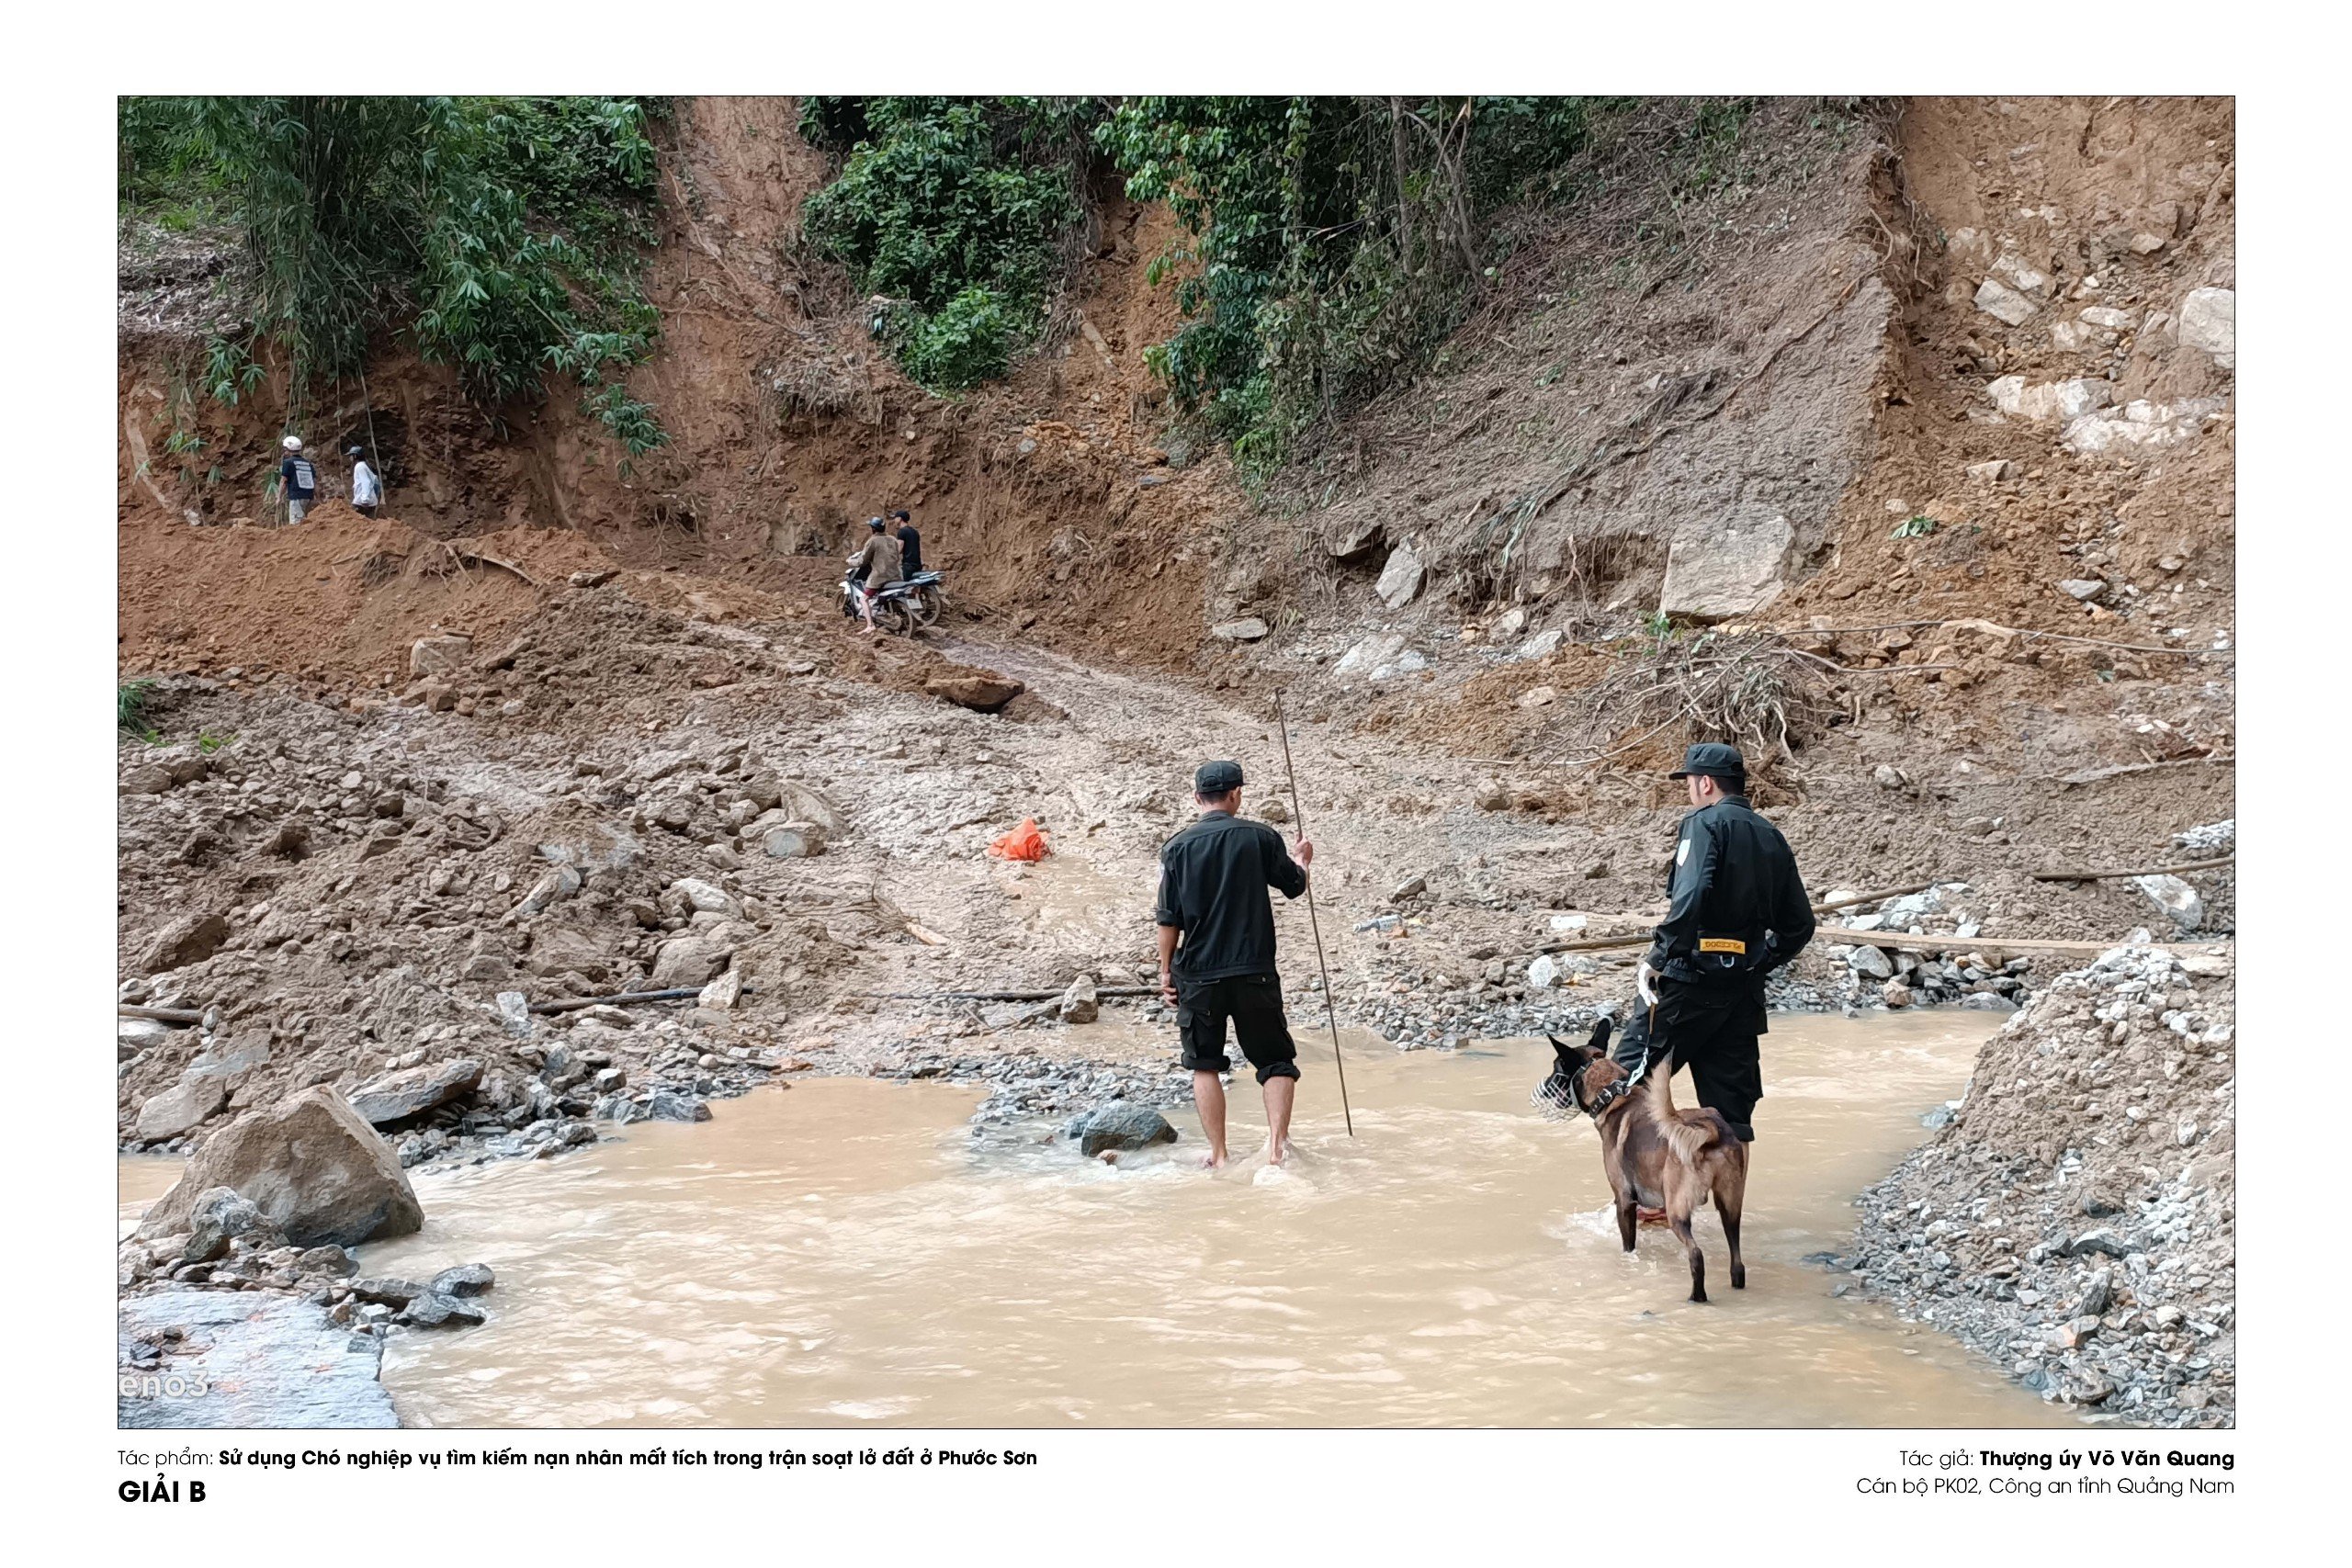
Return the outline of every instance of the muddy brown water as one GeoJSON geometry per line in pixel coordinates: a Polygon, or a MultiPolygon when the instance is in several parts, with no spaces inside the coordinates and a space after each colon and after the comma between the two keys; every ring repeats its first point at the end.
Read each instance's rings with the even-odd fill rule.
{"type": "MultiPolygon", "coordinates": [[[[942,1084],[821,1078],[715,1104],[711,1123],[634,1125],[621,1140],[553,1163],[511,1163],[417,1179],[428,1222],[421,1235],[363,1249],[366,1272],[422,1276],[455,1261],[490,1261],[500,1277],[483,1327],[394,1337],[383,1371],[406,1423],[418,1426],[946,1426],[1323,1425],[2044,1426],[2069,1420],[1952,1342],[1867,1303],[1828,1295],[1834,1277],[1798,1260],[1849,1243],[1853,1196],[1922,1138],[1919,1112],[1960,1091],[1989,1019],[1947,1012],[1863,1020],[1780,1016],[1766,1042],[1768,1084],[1746,1224],[1749,1289],[1730,1292],[1719,1226],[1702,1217],[1714,1302],[1689,1304],[1682,1257],[1662,1231],[1645,1231],[1636,1258],[1620,1254],[1590,1127],[1541,1119],[1527,1098],[1550,1053],[1540,1042],[1502,1043],[1451,1055],[1351,1047],[1348,1068],[1359,1137],[1344,1135],[1325,1047],[1310,1052],[1292,1177],[1261,1183],[1254,1088],[1235,1089],[1237,1168],[1215,1178],[1188,1168],[1202,1145],[1189,1113],[1174,1150],[1105,1168],[1057,1145],[982,1145],[965,1123],[978,1092],[942,1084]]],[[[124,1159],[119,1180],[125,1223],[171,1182],[177,1162],[124,1159]]]]}
{"type": "MultiPolygon", "coordinates": [[[[1345,1138],[1325,1053],[1310,1060],[1294,1178],[1259,1185],[1254,1158],[1215,1179],[1184,1166],[1201,1144],[1189,1115],[1174,1154],[1116,1168],[1082,1161],[1064,1145],[981,1148],[965,1123],[978,1094],[950,1086],[825,1078],[717,1104],[709,1124],[631,1126],[625,1139],[556,1163],[499,1165],[418,1181],[429,1220],[420,1235],[365,1249],[368,1272],[417,1275],[474,1258],[498,1269],[489,1325],[458,1333],[396,1336],[383,1374],[411,1425],[1115,1426],[1140,1425],[2055,1425],[2066,1419],[1950,1341],[1868,1303],[1827,1295],[1833,1278],[1798,1259],[1849,1243],[1853,1195],[1923,1137],[1918,1113],[1959,1091],[1989,1020],[1958,1013],[1867,1020],[1780,1017],[1767,1041],[1769,1084],[1747,1219],[1749,1289],[1729,1292],[1719,1228],[1703,1219],[1717,1300],[1688,1304],[1683,1260],[1662,1232],[1645,1232],[1635,1258],[1619,1253],[1590,1128],[1539,1119],[1527,1097],[1549,1053],[1541,1043],[1509,1043],[1451,1055],[1355,1050],[1349,1064],[1359,1137],[1345,1138]]],[[[1238,1147],[1261,1135],[1248,1084],[1235,1094],[1238,1147]]]]}

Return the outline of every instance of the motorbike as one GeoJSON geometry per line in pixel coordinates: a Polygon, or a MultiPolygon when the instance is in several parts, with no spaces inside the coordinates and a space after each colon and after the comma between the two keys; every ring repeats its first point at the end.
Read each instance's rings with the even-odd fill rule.
{"type": "MultiPolygon", "coordinates": [[[[933,571],[889,583],[874,597],[874,620],[877,629],[910,637],[917,627],[934,624],[945,604],[938,572],[933,571]]],[[[861,600],[862,585],[854,575],[845,575],[842,583],[841,610],[846,619],[858,620],[864,616],[861,600]]]]}

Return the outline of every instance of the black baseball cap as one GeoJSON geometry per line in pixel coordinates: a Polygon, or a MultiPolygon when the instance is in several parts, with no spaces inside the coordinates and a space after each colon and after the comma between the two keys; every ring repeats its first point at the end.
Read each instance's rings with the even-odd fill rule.
{"type": "Polygon", "coordinates": [[[1194,775],[1196,795],[1206,796],[1221,795],[1241,786],[1245,782],[1243,771],[1237,761],[1213,761],[1200,765],[1194,775]]]}
{"type": "Polygon", "coordinates": [[[1688,747],[1680,768],[1668,775],[1672,779],[1680,780],[1692,775],[1711,776],[1720,779],[1744,779],[1746,771],[1743,757],[1736,748],[1724,743],[1696,743],[1688,747]]]}

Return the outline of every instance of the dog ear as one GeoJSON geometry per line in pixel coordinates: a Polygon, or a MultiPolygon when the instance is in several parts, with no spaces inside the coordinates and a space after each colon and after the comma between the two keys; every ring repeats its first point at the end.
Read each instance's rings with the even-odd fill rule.
{"type": "Polygon", "coordinates": [[[1614,1024],[1611,1018],[1603,1016],[1595,1024],[1587,1043],[1587,1049],[1595,1055],[1606,1055],[1614,1024]]]}
{"type": "Polygon", "coordinates": [[[1578,1059],[1578,1051],[1547,1032],[1546,1038],[1552,1045],[1560,1060],[1565,1064],[1571,1063],[1578,1059]]]}

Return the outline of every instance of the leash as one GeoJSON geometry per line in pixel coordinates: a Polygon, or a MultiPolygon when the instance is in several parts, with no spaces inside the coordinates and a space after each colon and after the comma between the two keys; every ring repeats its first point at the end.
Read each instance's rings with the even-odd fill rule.
{"type": "MultiPolygon", "coordinates": [[[[1310,868],[1306,890],[1306,897],[1327,1013],[1333,1046],[1339,1086],[1349,1137],[1354,1136],[1336,1019],[1336,1002],[1329,977],[1328,964],[1320,933],[1310,868]]],[[[1306,831],[1293,765],[1286,720],[1279,692],[1273,696],[1298,838],[1306,840],[1306,831]]]]}

